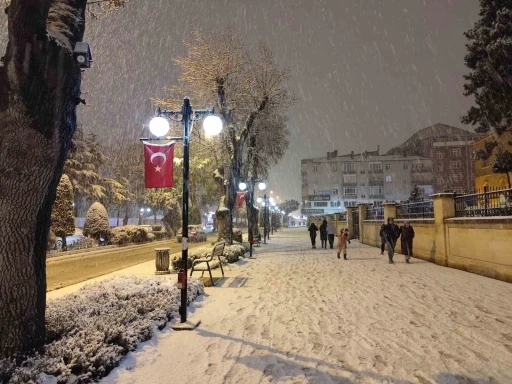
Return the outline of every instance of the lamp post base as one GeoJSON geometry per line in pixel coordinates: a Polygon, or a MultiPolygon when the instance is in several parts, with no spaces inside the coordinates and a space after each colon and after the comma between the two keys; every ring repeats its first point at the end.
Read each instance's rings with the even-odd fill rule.
{"type": "Polygon", "coordinates": [[[171,329],[178,331],[189,330],[194,330],[201,322],[202,321],[198,319],[196,320],[192,320],[188,319],[185,323],[178,322],[171,324],[171,329]]]}

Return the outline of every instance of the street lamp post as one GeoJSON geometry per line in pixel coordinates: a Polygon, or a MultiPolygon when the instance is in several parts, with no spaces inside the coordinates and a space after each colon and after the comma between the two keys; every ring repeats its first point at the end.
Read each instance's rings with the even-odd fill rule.
{"type": "MultiPolygon", "coordinates": [[[[183,141],[183,186],[182,209],[182,270],[180,270],[181,284],[181,305],[179,309],[181,323],[187,322],[187,280],[188,258],[188,222],[189,200],[189,160],[190,154],[189,150],[190,130],[191,123],[198,121],[205,117],[203,124],[203,128],[208,136],[213,136],[219,134],[222,129],[222,122],[219,117],[214,116],[214,110],[193,110],[188,97],[185,97],[182,107],[180,111],[165,110],[158,109],[157,116],[150,121],[150,131],[158,138],[155,140],[179,141],[183,141]],[[169,120],[182,123],[183,129],[183,137],[167,137],[169,126],[168,120],[161,116],[166,116],[169,120]]],[[[140,139],[145,141],[154,139],[140,139]]]]}

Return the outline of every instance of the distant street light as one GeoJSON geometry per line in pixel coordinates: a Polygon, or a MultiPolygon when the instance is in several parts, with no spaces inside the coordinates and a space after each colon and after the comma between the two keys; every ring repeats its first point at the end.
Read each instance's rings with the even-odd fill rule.
{"type": "Polygon", "coordinates": [[[262,191],[266,189],[266,184],[264,182],[260,182],[258,185],[259,190],[262,191]]]}
{"type": "MultiPolygon", "coordinates": [[[[188,223],[189,201],[189,151],[190,129],[192,123],[206,117],[203,122],[203,128],[207,136],[211,136],[219,134],[222,129],[222,121],[218,116],[214,116],[214,110],[193,110],[188,97],[185,96],[181,110],[177,111],[158,109],[157,116],[152,119],[149,125],[149,128],[152,134],[158,137],[158,140],[168,140],[183,141],[183,183],[182,206],[182,269],[179,274],[181,278],[181,304],[179,311],[181,318],[181,323],[187,322],[187,279],[188,257],[188,223]],[[164,137],[169,131],[169,122],[162,115],[173,121],[182,123],[183,129],[183,137],[164,137]]],[[[149,139],[140,139],[146,141],[149,139]]]]}
{"type": "Polygon", "coordinates": [[[245,191],[247,188],[247,184],[244,182],[240,182],[239,184],[239,188],[241,191],[245,191]]]}

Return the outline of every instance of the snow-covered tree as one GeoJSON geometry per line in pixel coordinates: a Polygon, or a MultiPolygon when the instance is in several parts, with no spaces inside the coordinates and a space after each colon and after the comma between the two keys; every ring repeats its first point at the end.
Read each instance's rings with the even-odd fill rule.
{"type": "Polygon", "coordinates": [[[297,201],[293,199],[289,200],[285,200],[283,203],[279,204],[279,208],[280,210],[285,212],[286,216],[287,215],[292,212],[297,210],[300,206],[300,203],[297,201]]]}
{"type": "Polygon", "coordinates": [[[493,173],[502,173],[506,175],[508,184],[508,188],[512,188],[510,174],[512,171],[512,154],[511,152],[500,149],[496,154],[493,161],[492,165],[492,169],[493,173]]]}
{"type": "MultiPolygon", "coordinates": [[[[0,175],[0,188],[2,195],[0,202],[0,265],[10,265],[0,272],[0,308],[6,308],[0,317],[0,357],[28,352],[42,347],[45,339],[46,274],[45,269],[46,250],[51,218],[51,210],[76,125],[76,107],[81,101],[81,69],[73,57],[73,50],[77,42],[82,41],[85,27],[87,0],[12,0],[6,8],[8,27],[8,41],[5,54],[0,61],[0,125],[2,129],[0,175]]],[[[106,11],[123,5],[121,0],[100,1],[106,11]]]]}
{"type": "Polygon", "coordinates": [[[107,211],[103,205],[98,202],[94,202],[91,206],[87,212],[84,225],[83,232],[84,235],[98,240],[101,238],[108,239],[110,235],[110,228],[108,215],[107,211]]]}
{"type": "Polygon", "coordinates": [[[475,23],[474,27],[464,34],[469,41],[466,45],[468,52],[465,58],[465,64],[471,70],[469,74],[464,76],[466,82],[464,86],[464,95],[469,96],[474,96],[476,105],[471,107],[469,111],[462,119],[464,123],[478,125],[477,132],[488,133],[492,128],[499,134],[512,125],[512,76],[512,67],[509,62],[512,55],[512,0],[480,0],[479,20],[475,23]]]}
{"type": "Polygon", "coordinates": [[[72,236],[75,232],[75,219],[73,205],[74,200],[73,195],[73,189],[69,178],[64,174],[62,176],[56,192],[56,199],[52,207],[51,220],[51,229],[55,234],[57,236],[62,238],[62,249],[67,250],[66,236],[72,236]]]}
{"type": "Polygon", "coordinates": [[[409,200],[410,202],[414,202],[421,201],[423,198],[423,196],[418,186],[418,185],[415,184],[412,189],[410,193],[409,200]]]}
{"type": "MultiPolygon", "coordinates": [[[[179,78],[179,85],[170,89],[170,97],[163,100],[155,100],[160,106],[177,108],[176,102],[180,99],[175,95],[189,94],[196,105],[214,105],[221,116],[225,127],[219,140],[222,150],[227,156],[229,174],[225,175],[226,183],[218,183],[221,196],[225,196],[225,202],[220,201],[216,216],[219,226],[222,227],[221,221],[225,220],[228,228],[227,232],[219,231],[219,236],[226,232],[230,242],[232,230],[232,213],[235,205],[238,182],[242,176],[245,146],[255,129],[258,120],[272,111],[285,112],[293,100],[286,86],[289,71],[280,69],[275,62],[272,52],[265,43],[260,43],[254,53],[246,51],[241,37],[229,28],[217,33],[205,33],[195,32],[192,39],[185,43],[189,56],[174,59],[180,71],[179,78]]],[[[220,169],[215,175],[223,173],[220,169]]],[[[266,129],[273,128],[267,124],[266,129]]]]}

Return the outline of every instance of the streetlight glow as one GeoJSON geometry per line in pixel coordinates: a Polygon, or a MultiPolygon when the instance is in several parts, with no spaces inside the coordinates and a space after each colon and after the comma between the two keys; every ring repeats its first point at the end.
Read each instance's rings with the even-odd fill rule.
{"type": "Polygon", "coordinates": [[[262,191],[266,189],[266,184],[264,182],[260,182],[258,185],[259,190],[262,191]]]}
{"type": "Polygon", "coordinates": [[[247,187],[247,184],[244,182],[240,182],[239,184],[239,188],[241,191],[245,191],[247,187]]]}
{"type": "Polygon", "coordinates": [[[260,203],[264,200],[260,197],[257,198],[257,203],[260,203]]]}
{"type": "Polygon", "coordinates": [[[140,208],[140,212],[143,213],[144,212],[144,208],[140,208]]]}
{"type": "Polygon", "coordinates": [[[151,212],[151,208],[147,208],[146,210],[147,212],[151,212]]]}
{"type": "Polygon", "coordinates": [[[168,133],[170,128],[169,126],[169,122],[165,118],[161,117],[153,117],[149,124],[149,129],[152,134],[158,137],[160,137],[164,136],[168,133]]]}
{"type": "Polygon", "coordinates": [[[205,118],[203,122],[203,128],[207,136],[214,136],[219,135],[223,128],[223,124],[222,121],[219,117],[214,115],[210,115],[205,118]]]}

